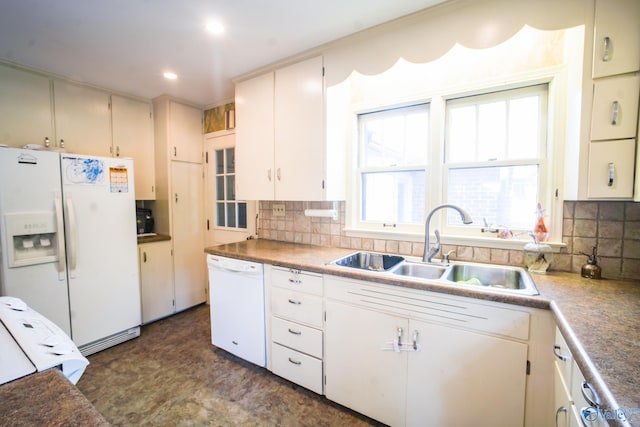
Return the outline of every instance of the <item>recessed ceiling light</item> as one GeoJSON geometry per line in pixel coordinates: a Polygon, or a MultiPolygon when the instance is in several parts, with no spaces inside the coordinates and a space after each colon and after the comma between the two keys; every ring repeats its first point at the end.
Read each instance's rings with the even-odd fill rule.
{"type": "Polygon", "coordinates": [[[165,72],[163,75],[166,79],[173,80],[177,79],[177,75],[175,73],[169,72],[165,72]]]}
{"type": "Polygon", "coordinates": [[[224,27],[221,22],[217,21],[209,21],[206,25],[206,30],[214,34],[220,34],[224,33],[224,27]]]}

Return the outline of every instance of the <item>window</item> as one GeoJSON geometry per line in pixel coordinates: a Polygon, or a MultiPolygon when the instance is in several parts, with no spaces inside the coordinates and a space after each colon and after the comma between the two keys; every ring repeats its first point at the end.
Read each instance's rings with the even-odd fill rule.
{"type": "MultiPolygon", "coordinates": [[[[476,221],[470,228],[477,228],[487,224],[506,227],[516,231],[530,230],[533,225],[535,208],[540,200],[540,191],[543,183],[546,153],[547,84],[455,99],[446,101],[445,174],[445,196],[448,203],[460,205],[469,211],[476,221]]],[[[447,215],[453,220],[457,217],[454,212],[447,215]]]]}
{"type": "Polygon", "coordinates": [[[360,114],[358,118],[360,137],[358,168],[359,196],[360,204],[358,212],[359,224],[363,227],[390,227],[398,229],[409,229],[424,222],[426,202],[427,148],[429,144],[429,104],[420,104],[411,106],[370,113],[360,114]]]}
{"type": "Polygon", "coordinates": [[[246,202],[236,201],[235,194],[235,151],[234,147],[215,149],[215,223],[217,227],[238,228],[247,229],[247,206],[246,202]]]}

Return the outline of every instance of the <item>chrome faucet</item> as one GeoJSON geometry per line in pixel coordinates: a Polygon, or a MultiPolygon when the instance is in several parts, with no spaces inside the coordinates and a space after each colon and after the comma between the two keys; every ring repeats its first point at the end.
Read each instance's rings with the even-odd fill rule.
{"type": "Polygon", "coordinates": [[[434,208],[428,215],[426,219],[425,230],[425,240],[424,249],[423,262],[431,262],[432,258],[440,251],[440,234],[437,228],[434,232],[436,239],[436,243],[434,247],[430,247],[430,222],[431,218],[436,211],[445,208],[451,208],[457,210],[460,214],[464,224],[469,224],[473,222],[471,215],[463,209],[455,205],[449,204],[443,204],[434,208]]]}

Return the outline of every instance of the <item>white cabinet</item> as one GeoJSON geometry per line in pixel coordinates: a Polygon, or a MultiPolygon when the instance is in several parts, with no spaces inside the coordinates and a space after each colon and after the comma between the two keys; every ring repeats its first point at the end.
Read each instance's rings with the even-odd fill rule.
{"type": "Polygon", "coordinates": [[[590,143],[589,154],[588,197],[593,198],[603,199],[608,198],[632,198],[634,191],[634,179],[636,139],[627,139],[615,141],[596,141],[590,143]]]}
{"type": "Polygon", "coordinates": [[[640,26],[637,19],[640,15],[640,3],[636,0],[596,0],[595,7],[593,78],[597,78],[637,71],[640,67],[640,26]]]}
{"type": "Polygon", "coordinates": [[[55,112],[56,139],[55,145],[73,153],[101,156],[111,156],[112,139],[111,134],[110,101],[108,92],[59,80],[53,80],[53,96],[55,112]]]}
{"type": "Polygon", "coordinates": [[[50,81],[48,77],[20,70],[7,66],[0,66],[0,144],[21,148],[28,144],[43,144],[46,137],[51,141],[55,138],[54,133],[51,103],[50,81]]]}
{"type": "Polygon", "coordinates": [[[554,389],[556,406],[555,411],[556,427],[581,427],[585,426],[596,427],[604,427],[609,424],[603,416],[599,406],[600,402],[591,385],[587,382],[574,359],[560,330],[556,327],[556,338],[553,350],[555,362],[555,385],[554,389]]]}
{"type": "Polygon", "coordinates": [[[236,84],[237,150],[238,175],[237,180],[237,194],[240,199],[253,200],[326,200],[334,196],[326,192],[327,168],[327,157],[324,136],[324,92],[323,57],[315,57],[236,84]]]}
{"type": "Polygon", "coordinates": [[[148,323],[171,314],[175,312],[174,299],[173,268],[171,248],[171,241],[165,241],[146,243],[138,245],[140,269],[141,295],[142,311],[142,323],[148,323]]]}
{"type": "Polygon", "coordinates": [[[155,176],[154,153],[153,126],[152,103],[141,101],[112,94],[111,99],[112,135],[111,155],[115,157],[128,157],[133,158],[134,162],[136,200],[155,200],[155,176]]]}
{"type": "Polygon", "coordinates": [[[387,424],[412,426],[429,425],[447,426],[470,425],[479,426],[524,425],[528,358],[529,314],[523,311],[474,303],[453,297],[443,297],[424,292],[325,276],[326,309],[325,332],[325,393],[328,398],[387,424]],[[485,411],[498,406],[500,411],[485,411]]]}
{"type": "Polygon", "coordinates": [[[270,329],[271,342],[270,349],[269,366],[273,373],[320,394],[323,393],[322,375],[323,371],[323,280],[320,274],[279,267],[272,267],[270,285],[270,310],[271,314],[270,329]]]}
{"type": "Polygon", "coordinates": [[[191,162],[176,159],[175,153],[202,152],[202,130],[200,121],[195,119],[194,107],[182,105],[165,97],[154,99],[154,128],[155,150],[156,196],[154,215],[156,232],[170,235],[173,248],[173,263],[176,310],[180,311],[205,301],[207,285],[206,260],[204,249],[204,177],[201,153],[190,157],[195,161],[191,162]],[[183,129],[185,134],[178,134],[177,129],[183,129]],[[188,149],[182,150],[187,145],[191,145],[188,149]]]}
{"type": "Polygon", "coordinates": [[[594,90],[591,129],[591,140],[613,140],[629,138],[635,138],[637,130],[638,110],[638,105],[640,93],[640,75],[636,74],[617,76],[595,81],[594,90]]]}

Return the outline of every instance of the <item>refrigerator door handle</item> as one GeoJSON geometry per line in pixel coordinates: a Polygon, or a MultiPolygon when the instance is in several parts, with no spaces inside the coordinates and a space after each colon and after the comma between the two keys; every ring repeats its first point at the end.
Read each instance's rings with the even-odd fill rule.
{"type": "Polygon", "coordinates": [[[66,255],[64,249],[64,222],[63,215],[62,202],[60,196],[56,194],[54,197],[55,215],[56,215],[57,239],[58,267],[58,276],[59,280],[66,280],[66,255]]]}
{"type": "Polygon", "coordinates": [[[77,225],[74,205],[71,196],[67,197],[66,198],[67,215],[68,219],[68,230],[69,234],[68,236],[67,243],[69,251],[69,272],[71,278],[75,278],[75,273],[77,262],[77,225]]]}

